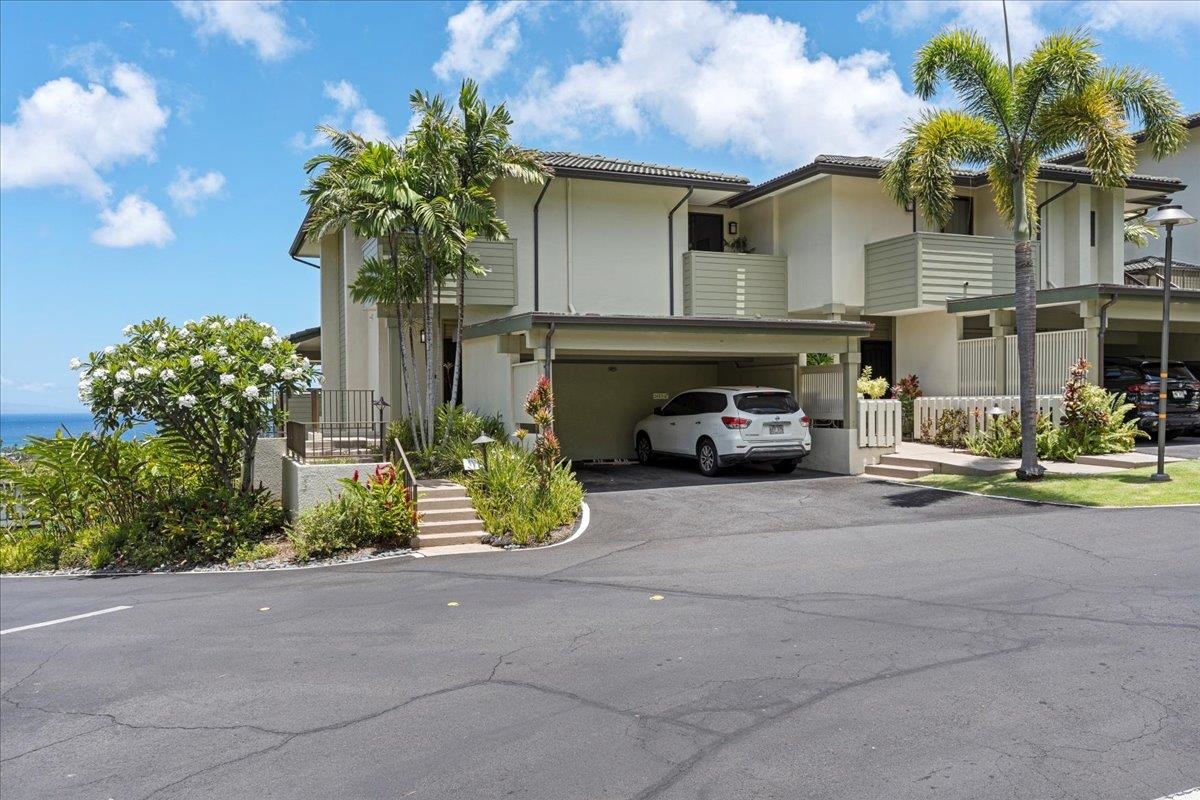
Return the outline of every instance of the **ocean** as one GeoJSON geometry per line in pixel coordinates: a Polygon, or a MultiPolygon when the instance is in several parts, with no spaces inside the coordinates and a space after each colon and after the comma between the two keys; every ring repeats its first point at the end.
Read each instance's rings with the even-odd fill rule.
{"type": "MultiPolygon", "coordinates": [[[[29,436],[53,437],[56,430],[62,429],[65,435],[80,435],[91,431],[95,428],[91,414],[80,412],[46,413],[17,413],[5,412],[0,414],[0,445],[5,449],[21,446],[29,436]]],[[[150,426],[140,426],[129,433],[134,436],[145,435],[153,430],[150,426]]]]}

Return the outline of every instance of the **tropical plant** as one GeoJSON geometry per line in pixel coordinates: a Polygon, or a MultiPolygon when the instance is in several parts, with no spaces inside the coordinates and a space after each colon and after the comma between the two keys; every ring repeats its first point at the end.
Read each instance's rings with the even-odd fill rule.
{"type": "Polygon", "coordinates": [[[1158,238],[1159,234],[1156,227],[1145,224],[1143,215],[1135,218],[1125,220],[1123,228],[1123,238],[1126,243],[1135,245],[1139,247],[1145,247],[1151,238],[1158,238]]]}
{"type": "Polygon", "coordinates": [[[475,457],[479,454],[478,446],[472,442],[482,434],[496,440],[503,440],[507,434],[500,416],[479,414],[459,406],[453,406],[447,403],[436,408],[433,444],[424,448],[418,448],[412,438],[410,421],[406,419],[394,420],[388,425],[388,442],[399,440],[414,470],[423,477],[446,477],[461,474],[463,470],[463,460],[475,457]]]}
{"type": "Polygon", "coordinates": [[[560,444],[553,428],[554,420],[554,398],[550,379],[543,374],[538,380],[526,399],[524,409],[526,414],[533,419],[537,427],[537,439],[533,450],[539,478],[540,487],[545,488],[549,483],[553,470],[562,460],[560,444]]]}
{"type": "MultiPolygon", "coordinates": [[[[1019,411],[1013,410],[994,418],[986,427],[979,425],[974,432],[964,436],[964,444],[972,454],[996,458],[1018,458],[1021,453],[1021,424],[1019,411]]],[[[1039,456],[1050,457],[1051,445],[1056,431],[1047,415],[1038,413],[1036,426],[1039,456]]],[[[981,414],[981,409],[975,409],[977,416],[981,414]]]]}
{"type": "Polygon", "coordinates": [[[857,390],[860,395],[864,395],[871,399],[880,399],[888,392],[888,381],[885,377],[872,378],[873,370],[872,366],[864,366],[857,380],[857,390]]]}
{"type": "Polygon", "coordinates": [[[380,465],[364,484],[356,471],[353,478],[341,479],[342,492],[329,501],[302,512],[294,525],[288,529],[288,536],[295,548],[298,558],[306,560],[371,546],[383,547],[406,546],[417,531],[417,517],[414,499],[391,465],[380,465]]]}
{"type": "Polygon", "coordinates": [[[909,374],[899,379],[892,387],[892,396],[901,403],[902,419],[902,436],[912,438],[914,434],[914,407],[916,398],[923,396],[918,376],[914,374],[909,374]]]}
{"type": "Polygon", "coordinates": [[[547,471],[538,456],[511,445],[500,445],[492,448],[487,469],[470,472],[465,481],[474,506],[488,532],[501,541],[524,545],[543,542],[557,529],[572,522],[579,515],[583,499],[583,489],[568,465],[558,461],[547,471]]]}
{"type": "Polygon", "coordinates": [[[1135,168],[1135,144],[1127,131],[1127,119],[1140,117],[1151,152],[1159,159],[1181,148],[1187,140],[1179,104],[1158,76],[1136,67],[1103,67],[1095,39],[1084,33],[1058,33],[1044,38],[1022,62],[1003,64],[981,36],[971,31],[951,30],[937,34],[918,51],[913,67],[914,91],[925,100],[934,97],[944,79],[958,97],[963,109],[929,110],[911,123],[883,173],[884,188],[899,203],[915,202],[927,218],[943,226],[952,214],[955,167],[965,164],[985,165],[998,211],[1011,224],[1016,262],[1016,304],[1022,431],[1022,456],[1018,479],[1039,479],[1045,470],[1037,461],[1035,382],[1036,281],[1031,244],[1038,225],[1035,186],[1041,161],[1066,149],[1078,146],[1097,186],[1120,187],[1135,168]]]}
{"type": "Polygon", "coordinates": [[[922,425],[921,436],[922,441],[944,447],[959,448],[964,446],[968,428],[968,416],[966,410],[954,408],[942,409],[936,420],[936,429],[933,422],[928,420],[922,425]]]}
{"type": "Polygon", "coordinates": [[[312,366],[270,327],[246,317],[211,316],[176,327],[160,317],[125,327],[126,341],[89,354],[87,362],[72,358],[71,367],[80,371],[79,395],[104,431],[149,421],[163,438],[187,450],[211,469],[215,480],[228,491],[248,492],[251,488],[257,436],[273,422],[273,405],[285,394],[307,389],[312,379],[312,366]]]}
{"type": "Polygon", "coordinates": [[[723,240],[724,247],[727,252],[743,254],[752,254],[756,252],[756,248],[750,246],[748,239],[745,235],[740,235],[730,240],[723,240]]]}
{"type": "Polygon", "coordinates": [[[1123,394],[1110,392],[1088,381],[1089,362],[1081,357],[1072,368],[1064,387],[1060,424],[1050,444],[1049,455],[1056,460],[1074,461],[1078,456],[1125,452],[1132,450],[1137,438],[1149,438],[1146,433],[1138,429],[1136,419],[1128,417],[1134,405],[1126,402],[1123,394]]]}

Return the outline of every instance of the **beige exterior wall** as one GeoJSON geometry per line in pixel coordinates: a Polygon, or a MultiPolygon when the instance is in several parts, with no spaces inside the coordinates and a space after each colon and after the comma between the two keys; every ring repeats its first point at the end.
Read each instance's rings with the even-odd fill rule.
{"type": "Polygon", "coordinates": [[[957,342],[959,338],[960,322],[958,318],[943,311],[931,311],[923,313],[896,316],[894,361],[896,374],[900,376],[915,374],[919,377],[923,392],[927,395],[957,395],[957,342]]]}
{"type": "Polygon", "coordinates": [[[343,388],[343,352],[345,348],[343,311],[344,293],[344,276],[342,272],[341,247],[341,234],[337,233],[322,238],[320,242],[320,292],[321,364],[324,381],[323,386],[332,389],[343,388]]]}
{"type": "MultiPolygon", "coordinates": [[[[1200,126],[1188,130],[1188,146],[1180,152],[1160,160],[1154,158],[1149,146],[1144,143],[1137,147],[1138,161],[1136,171],[1142,174],[1177,177],[1188,187],[1172,196],[1172,202],[1179,203],[1192,215],[1200,219],[1200,126]]],[[[1200,264],[1200,224],[1176,229],[1173,247],[1174,257],[1182,261],[1200,264]]],[[[1146,255],[1164,256],[1165,241],[1160,237],[1149,242],[1145,248],[1128,245],[1124,246],[1125,259],[1131,259],[1146,255]]]]}
{"type": "Polygon", "coordinates": [[[791,313],[822,309],[834,301],[833,268],[833,183],[831,177],[823,177],[797,189],[782,194],[776,198],[778,221],[778,245],[776,254],[788,256],[788,308],[791,313]]]}

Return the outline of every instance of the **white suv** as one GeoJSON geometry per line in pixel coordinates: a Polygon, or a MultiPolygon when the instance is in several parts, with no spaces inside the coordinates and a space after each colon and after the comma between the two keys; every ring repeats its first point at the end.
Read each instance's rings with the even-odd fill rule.
{"type": "Polygon", "coordinates": [[[811,449],[810,421],[789,391],[767,387],[710,387],[683,392],[637,423],[635,430],[635,445],[639,463],[648,464],[659,453],[697,458],[702,473],[708,476],[716,475],[721,467],[746,462],[770,462],[777,473],[791,473],[811,449]]]}

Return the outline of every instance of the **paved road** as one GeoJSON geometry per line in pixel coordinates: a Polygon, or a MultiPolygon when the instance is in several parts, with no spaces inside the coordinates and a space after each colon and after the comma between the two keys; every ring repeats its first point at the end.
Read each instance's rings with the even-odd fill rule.
{"type": "Polygon", "coordinates": [[[1038,507],[855,479],[742,472],[714,484],[685,470],[626,468],[588,471],[593,527],[573,544],[544,551],[397,561],[285,573],[0,580],[0,629],[124,605],[130,609],[5,635],[0,640],[0,796],[19,798],[717,798],[1155,798],[1200,785],[1200,514],[1194,509],[1107,512],[1038,507]]]}
{"type": "MultiPolygon", "coordinates": [[[[1195,436],[1181,437],[1168,441],[1165,452],[1169,456],[1190,459],[1200,459],[1200,437],[1195,436]]],[[[1150,453],[1157,453],[1157,439],[1140,440],[1136,447],[1138,451],[1150,453]]]]}

